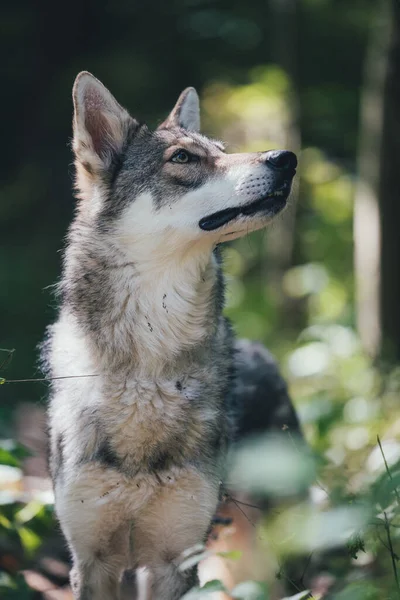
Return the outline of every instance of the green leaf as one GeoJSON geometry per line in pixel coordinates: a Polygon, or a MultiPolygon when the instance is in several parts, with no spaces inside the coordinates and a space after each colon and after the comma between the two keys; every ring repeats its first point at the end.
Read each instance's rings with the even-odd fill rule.
{"type": "Polygon", "coordinates": [[[23,575],[19,574],[15,577],[7,576],[3,577],[3,572],[0,577],[0,594],[1,600],[32,600],[36,597],[36,592],[29,587],[24,578],[23,575]]]}
{"type": "Polygon", "coordinates": [[[20,460],[15,457],[11,451],[5,449],[0,447],[0,464],[8,466],[19,467],[20,465],[20,460]]]}
{"type": "Polygon", "coordinates": [[[204,584],[205,585],[200,588],[200,590],[213,591],[223,591],[226,589],[225,588],[221,582],[222,581],[216,580],[212,580],[208,582],[204,584]]]}
{"type": "Polygon", "coordinates": [[[360,552],[366,552],[365,547],[365,543],[363,539],[360,535],[356,534],[350,538],[347,542],[347,548],[350,555],[353,559],[357,559],[359,551],[360,552]]]}
{"type": "Polygon", "coordinates": [[[304,600],[309,599],[311,600],[313,597],[310,592],[311,591],[305,590],[303,591],[298,593],[293,596],[288,597],[283,599],[284,600],[304,600]]]}
{"type": "Polygon", "coordinates": [[[8,530],[12,528],[12,524],[11,522],[5,515],[1,514],[0,515],[0,528],[6,529],[8,530]]]}
{"type": "Polygon", "coordinates": [[[10,575],[5,572],[1,572],[0,575],[0,591],[4,588],[15,588],[15,583],[10,575]]]}
{"type": "Polygon", "coordinates": [[[13,441],[14,440],[0,440],[0,464],[16,467],[20,467],[20,461],[24,458],[32,455],[32,453],[22,445],[13,441]]]}
{"type": "Polygon", "coordinates": [[[21,525],[35,518],[42,509],[42,504],[36,501],[32,501],[27,504],[19,511],[15,514],[15,521],[21,525]]]}
{"type": "Polygon", "coordinates": [[[237,585],[230,593],[235,600],[268,600],[268,594],[265,586],[258,582],[252,581],[246,581],[237,585]]]}
{"type": "Polygon", "coordinates": [[[223,584],[218,580],[211,580],[205,584],[201,588],[199,587],[194,588],[184,595],[181,600],[195,600],[200,599],[206,596],[215,592],[225,592],[227,591],[223,584]]]}
{"type": "Polygon", "coordinates": [[[18,527],[18,533],[25,551],[30,557],[41,544],[41,539],[35,532],[30,529],[26,527],[18,527]]]}
{"type": "Polygon", "coordinates": [[[242,557],[243,553],[241,551],[237,550],[234,550],[230,551],[225,551],[227,552],[222,551],[217,553],[217,555],[230,560],[234,560],[234,561],[238,560],[242,557]]]}

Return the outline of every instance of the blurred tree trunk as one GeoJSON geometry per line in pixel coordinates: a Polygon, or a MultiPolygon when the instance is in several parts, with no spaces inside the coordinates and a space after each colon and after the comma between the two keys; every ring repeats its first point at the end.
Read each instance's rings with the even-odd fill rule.
{"type": "Polygon", "coordinates": [[[364,347],[371,356],[400,360],[400,242],[399,228],[400,218],[400,3],[396,0],[391,1],[391,15],[387,14],[385,1],[380,3],[372,35],[370,51],[366,66],[366,81],[363,94],[359,159],[359,182],[356,195],[354,228],[356,281],[357,285],[357,321],[359,331],[364,347]]]}
{"type": "MultiPolygon", "coordinates": [[[[297,62],[298,52],[298,0],[270,0],[271,22],[271,50],[272,60],[284,70],[290,81],[290,89],[288,101],[289,120],[282,141],[282,147],[289,149],[298,154],[301,146],[300,122],[300,106],[298,94],[298,66],[297,62]]],[[[285,320],[285,326],[301,328],[303,312],[302,300],[290,298],[286,295],[282,285],[283,275],[292,266],[295,241],[295,230],[299,185],[298,176],[294,181],[289,210],[286,211],[268,231],[267,236],[268,268],[268,281],[271,286],[282,315],[285,320]]]]}
{"type": "Polygon", "coordinates": [[[400,3],[396,0],[392,0],[392,29],[390,39],[387,70],[384,91],[382,145],[382,150],[380,164],[381,169],[379,190],[381,237],[381,291],[380,295],[381,307],[381,320],[383,349],[387,355],[400,360],[400,234],[399,230],[400,222],[400,3]]]}
{"type": "Polygon", "coordinates": [[[356,310],[358,331],[364,348],[371,356],[376,357],[380,350],[382,334],[380,293],[381,281],[381,233],[379,199],[379,189],[381,173],[379,158],[385,154],[384,147],[382,153],[382,136],[384,105],[383,95],[387,68],[390,21],[386,1],[378,2],[377,14],[370,36],[370,40],[365,63],[364,85],[361,98],[360,132],[358,158],[358,180],[355,197],[354,218],[354,256],[356,287],[356,310]]]}

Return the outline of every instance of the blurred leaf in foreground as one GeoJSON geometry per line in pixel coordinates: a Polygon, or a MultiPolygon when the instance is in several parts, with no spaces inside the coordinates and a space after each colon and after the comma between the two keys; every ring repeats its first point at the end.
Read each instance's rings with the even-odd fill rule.
{"type": "Polygon", "coordinates": [[[276,434],[253,438],[238,448],[233,457],[229,477],[230,483],[234,485],[236,489],[240,489],[262,495],[285,496],[290,496],[306,491],[314,480],[316,475],[316,469],[315,462],[311,454],[301,441],[297,440],[288,433],[276,434]]]}

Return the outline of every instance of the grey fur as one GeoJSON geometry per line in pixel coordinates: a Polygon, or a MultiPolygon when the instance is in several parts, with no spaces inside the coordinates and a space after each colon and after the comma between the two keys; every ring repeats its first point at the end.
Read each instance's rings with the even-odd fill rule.
{"type": "MultiPolygon", "coordinates": [[[[74,566],[71,576],[75,597],[80,600],[116,600],[119,575],[125,568],[146,566],[151,570],[153,600],[177,600],[193,583],[193,572],[184,575],[179,571],[180,554],[192,544],[204,541],[217,505],[227,449],[234,434],[237,409],[246,391],[237,380],[237,369],[245,375],[270,363],[261,355],[235,345],[232,329],[222,314],[225,299],[219,247],[177,271],[175,280],[165,277],[165,289],[155,288],[165,275],[156,262],[167,258],[172,272],[180,250],[169,251],[169,225],[163,242],[151,234],[144,238],[149,250],[144,257],[141,248],[128,255],[121,250],[121,229],[134,207],[150,194],[154,219],[165,214],[191,190],[201,189],[236,165],[264,166],[264,153],[225,156],[219,144],[181,126],[185,123],[197,124],[193,91],[181,97],[170,117],[155,133],[132,119],[101,84],[86,73],[78,77],[74,90],[75,112],[75,150],[80,203],[67,239],[62,279],[59,288],[61,303],[58,321],[49,329],[48,340],[44,345],[43,358],[49,377],[76,375],[80,377],[55,381],[52,387],[49,414],[51,445],[51,470],[55,491],[57,513],[72,553],[74,566]],[[184,169],[169,163],[168,151],[187,145],[202,159],[184,169]]],[[[246,203],[273,192],[284,181],[290,186],[291,179],[266,166],[260,177],[247,177],[236,186],[246,203]]],[[[275,206],[259,209],[262,215],[274,214],[275,206]]]]}

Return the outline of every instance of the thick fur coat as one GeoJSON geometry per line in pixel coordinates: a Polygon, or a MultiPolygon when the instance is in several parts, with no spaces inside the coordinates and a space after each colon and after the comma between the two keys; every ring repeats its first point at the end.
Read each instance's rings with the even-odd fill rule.
{"type": "MultiPolygon", "coordinates": [[[[76,600],[117,600],[119,580],[124,569],[147,568],[153,600],[176,600],[197,581],[195,568],[181,570],[182,557],[192,547],[205,541],[219,498],[227,450],[235,428],[246,427],[246,409],[241,427],[236,422],[245,395],[261,389],[254,385],[246,391],[246,377],[260,360],[268,372],[269,358],[235,342],[230,326],[223,316],[223,284],[219,244],[266,225],[285,206],[297,162],[292,152],[226,154],[222,145],[200,134],[198,97],[192,87],[183,92],[169,118],[154,132],[131,117],[96,78],[87,73],[80,73],[74,87],[74,147],[79,202],[67,240],[60,290],[59,320],[50,327],[43,349],[44,364],[53,380],[49,410],[51,449],[50,463],[55,492],[56,512],[73,557],[71,580],[76,600]]],[[[283,406],[289,420],[297,423],[285,390],[283,406]]]]}

